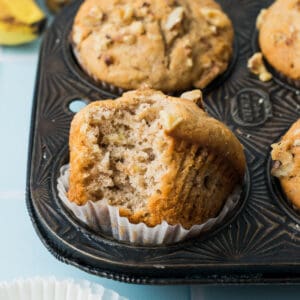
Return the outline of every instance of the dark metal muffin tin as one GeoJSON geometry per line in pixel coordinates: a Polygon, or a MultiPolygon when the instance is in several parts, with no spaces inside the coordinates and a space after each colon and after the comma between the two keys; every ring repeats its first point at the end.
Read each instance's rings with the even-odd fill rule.
{"type": "Polygon", "coordinates": [[[91,231],[74,219],[62,206],[58,198],[56,183],[60,167],[68,161],[68,136],[70,124],[73,114],[69,109],[69,103],[75,99],[83,99],[88,102],[94,100],[114,97],[119,93],[118,89],[109,91],[101,88],[82,71],[74,59],[68,39],[75,14],[81,2],[77,0],[57,18],[45,37],[42,45],[33,107],[29,150],[27,188],[27,205],[34,226],[40,238],[49,251],[60,260],[78,267],[90,273],[127,282],[161,284],[188,283],[256,283],[279,282],[300,282],[300,215],[291,206],[285,198],[277,181],[270,174],[271,163],[269,146],[279,138],[299,116],[300,108],[300,92],[292,83],[286,84],[274,73],[274,81],[263,83],[249,73],[246,67],[248,58],[257,50],[257,34],[255,30],[255,19],[261,8],[269,6],[272,1],[250,0],[223,0],[219,1],[234,23],[235,33],[235,54],[231,66],[225,75],[220,77],[205,90],[205,103],[210,114],[224,122],[231,128],[244,145],[247,158],[248,170],[240,205],[222,226],[209,233],[190,240],[169,246],[143,247],[121,243],[91,231]]]}

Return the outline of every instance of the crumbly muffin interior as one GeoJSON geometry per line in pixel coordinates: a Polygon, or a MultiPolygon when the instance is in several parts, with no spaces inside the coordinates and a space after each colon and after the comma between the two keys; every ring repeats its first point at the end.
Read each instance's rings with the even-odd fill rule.
{"type": "Polygon", "coordinates": [[[168,172],[168,167],[161,159],[172,140],[165,138],[160,122],[159,112],[160,106],[154,106],[150,103],[142,103],[134,107],[130,107],[123,109],[112,109],[106,110],[102,108],[92,114],[88,134],[94,144],[93,148],[96,158],[86,171],[86,183],[87,192],[94,201],[102,199],[107,199],[111,205],[118,205],[133,210],[138,210],[146,207],[147,199],[155,192],[160,192],[161,179],[164,174],[168,172]]]}
{"type": "Polygon", "coordinates": [[[232,190],[233,184],[237,179],[236,175],[223,160],[222,156],[217,155],[198,145],[181,140],[175,139],[165,133],[163,112],[169,114],[163,106],[157,103],[152,103],[151,100],[120,108],[97,107],[89,114],[89,122],[84,125],[89,148],[93,150],[89,162],[85,167],[83,176],[85,189],[88,200],[96,201],[107,199],[109,204],[127,209],[133,213],[142,212],[145,219],[149,218],[148,224],[152,223],[149,212],[158,207],[161,211],[160,215],[170,215],[167,220],[169,224],[181,223],[187,228],[194,224],[201,223],[209,218],[214,217],[221,208],[227,196],[232,190]],[[169,191],[168,186],[172,187],[169,191]]]}

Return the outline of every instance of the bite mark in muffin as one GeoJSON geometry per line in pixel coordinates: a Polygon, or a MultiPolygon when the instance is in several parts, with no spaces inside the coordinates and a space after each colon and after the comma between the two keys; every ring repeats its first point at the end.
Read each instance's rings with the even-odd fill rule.
{"type": "Polygon", "coordinates": [[[193,102],[201,102],[201,93],[196,91],[183,94],[181,99],[167,96],[157,91],[144,89],[137,91],[125,93],[122,97],[114,101],[110,100],[94,102],[78,113],[72,122],[70,136],[70,187],[68,196],[70,200],[78,205],[83,205],[89,201],[101,201],[106,199],[109,204],[120,208],[120,215],[128,218],[131,223],[143,222],[150,227],[159,224],[164,220],[171,225],[180,224],[186,228],[202,223],[218,214],[234,187],[242,181],[245,170],[245,158],[241,144],[229,129],[222,123],[210,117],[193,102]]]}

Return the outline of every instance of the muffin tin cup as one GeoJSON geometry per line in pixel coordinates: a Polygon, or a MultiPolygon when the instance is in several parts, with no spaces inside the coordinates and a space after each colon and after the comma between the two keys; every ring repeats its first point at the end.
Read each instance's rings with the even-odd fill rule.
{"type": "Polygon", "coordinates": [[[265,63],[267,68],[272,75],[273,75],[275,81],[276,81],[280,84],[289,88],[294,89],[300,93],[300,80],[295,80],[288,77],[274,68],[265,58],[265,63]]]}
{"type": "Polygon", "coordinates": [[[127,217],[120,217],[118,208],[108,204],[107,200],[104,200],[96,202],[88,201],[85,205],[79,206],[69,201],[67,197],[67,193],[69,184],[69,165],[65,165],[60,170],[60,176],[57,182],[57,188],[60,199],[63,203],[75,216],[79,220],[86,224],[88,228],[92,229],[95,233],[100,232],[122,242],[127,242],[138,245],[158,245],[176,243],[202,234],[212,229],[223,222],[224,218],[236,207],[239,201],[241,193],[241,186],[237,186],[230,196],[229,196],[217,217],[208,219],[207,221],[201,224],[193,226],[188,230],[179,225],[170,225],[165,221],[154,227],[148,227],[145,223],[134,224],[130,223],[127,217]]]}
{"type": "Polygon", "coordinates": [[[93,274],[131,283],[169,284],[186,283],[224,284],[229,283],[267,283],[271,282],[292,283],[300,283],[300,214],[289,206],[285,198],[279,191],[278,181],[270,175],[270,145],[280,137],[300,115],[300,94],[298,89],[286,84],[281,84],[277,78],[267,83],[261,82],[247,70],[247,61],[257,50],[253,45],[253,41],[257,41],[257,33],[254,29],[257,15],[261,9],[271,4],[271,0],[242,0],[237,6],[235,1],[218,0],[233,22],[235,31],[234,59],[225,75],[215,80],[204,92],[205,106],[210,114],[228,125],[244,146],[247,159],[247,172],[240,199],[235,207],[220,224],[204,233],[192,238],[172,244],[148,245],[136,245],[121,241],[88,228],[84,223],[75,218],[63,204],[58,194],[57,183],[61,167],[68,163],[68,138],[71,120],[74,114],[69,110],[69,104],[75,99],[84,99],[85,104],[98,99],[116,98],[119,92],[104,88],[92,79],[80,68],[73,54],[69,39],[73,19],[82,1],[75,1],[57,17],[46,35],[42,45],[33,106],[28,161],[27,190],[27,204],[34,228],[47,249],[59,259],[93,274]]]}

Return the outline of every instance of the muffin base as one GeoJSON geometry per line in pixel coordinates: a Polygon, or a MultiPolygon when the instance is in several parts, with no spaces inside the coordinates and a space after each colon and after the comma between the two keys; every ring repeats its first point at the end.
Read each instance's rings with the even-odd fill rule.
{"type": "Polygon", "coordinates": [[[109,205],[107,201],[103,200],[96,202],[89,201],[84,205],[80,206],[68,200],[67,195],[69,183],[69,165],[63,165],[60,170],[60,176],[57,181],[57,186],[59,198],[63,203],[74,215],[78,219],[94,231],[103,233],[117,240],[138,245],[157,245],[174,243],[197,236],[212,229],[223,221],[228,214],[236,207],[239,201],[241,193],[241,186],[236,186],[233,192],[227,199],[221,211],[215,218],[211,218],[204,223],[195,225],[188,230],[184,228],[180,224],[176,225],[170,225],[165,221],[154,227],[150,227],[143,223],[135,224],[130,223],[128,219],[120,216],[118,207],[109,205]]]}

